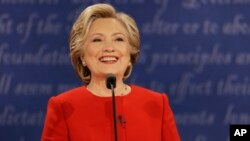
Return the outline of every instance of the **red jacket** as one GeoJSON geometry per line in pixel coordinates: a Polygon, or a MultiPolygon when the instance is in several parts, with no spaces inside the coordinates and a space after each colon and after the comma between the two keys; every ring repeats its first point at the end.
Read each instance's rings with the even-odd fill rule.
{"type": "MultiPolygon", "coordinates": [[[[92,94],[84,87],[79,87],[63,93],[50,99],[48,103],[47,113],[44,125],[41,141],[114,141],[113,119],[112,106],[112,97],[99,97],[92,94]]],[[[131,92],[125,96],[116,96],[117,121],[118,121],[117,125],[118,141],[180,141],[173,114],[169,105],[167,97],[165,94],[160,94],[155,92],[135,85],[131,85],[131,92]]]]}

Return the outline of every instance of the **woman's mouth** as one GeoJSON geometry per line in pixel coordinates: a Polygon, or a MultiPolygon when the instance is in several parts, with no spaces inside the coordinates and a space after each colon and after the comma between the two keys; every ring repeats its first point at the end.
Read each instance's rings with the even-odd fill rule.
{"type": "Polygon", "coordinates": [[[103,63],[113,63],[117,62],[118,58],[119,57],[113,56],[103,56],[98,59],[103,63]]]}

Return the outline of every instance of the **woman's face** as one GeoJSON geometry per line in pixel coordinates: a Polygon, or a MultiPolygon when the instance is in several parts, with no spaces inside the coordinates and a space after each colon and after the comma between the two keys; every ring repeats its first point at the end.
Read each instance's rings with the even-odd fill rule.
{"type": "Polygon", "coordinates": [[[91,72],[91,78],[96,78],[106,76],[106,74],[111,73],[119,77],[123,78],[124,73],[130,62],[130,58],[131,46],[128,40],[128,34],[126,30],[119,21],[113,18],[99,18],[94,21],[91,26],[84,45],[83,50],[84,51],[82,59],[85,61],[87,66],[91,72]]]}

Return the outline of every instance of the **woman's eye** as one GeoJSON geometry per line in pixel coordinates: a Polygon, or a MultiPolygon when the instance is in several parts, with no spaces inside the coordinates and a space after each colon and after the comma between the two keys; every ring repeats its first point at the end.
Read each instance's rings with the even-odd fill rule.
{"type": "Polygon", "coordinates": [[[100,42],[102,40],[98,38],[95,39],[93,39],[92,42],[100,42]]]}
{"type": "Polygon", "coordinates": [[[124,41],[124,39],[122,38],[116,38],[116,41],[124,41]]]}

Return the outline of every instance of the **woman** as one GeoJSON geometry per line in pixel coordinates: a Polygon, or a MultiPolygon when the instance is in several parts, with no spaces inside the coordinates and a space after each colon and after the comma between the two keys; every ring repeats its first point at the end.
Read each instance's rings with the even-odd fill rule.
{"type": "Polygon", "coordinates": [[[112,73],[116,78],[116,86],[115,91],[116,99],[117,125],[117,135],[119,141],[178,141],[180,140],[172,112],[169,105],[168,100],[165,94],[160,94],[150,90],[131,84],[129,85],[124,83],[124,80],[129,77],[132,67],[135,63],[138,55],[140,43],[139,31],[134,20],[124,13],[117,13],[111,5],[105,4],[96,4],[86,8],[80,15],[74,24],[70,36],[70,53],[72,63],[77,74],[86,85],[73,89],[51,98],[48,103],[48,107],[41,141],[110,141],[114,140],[114,135],[112,105],[112,97],[111,90],[107,88],[105,83],[107,74],[112,73]]]}

